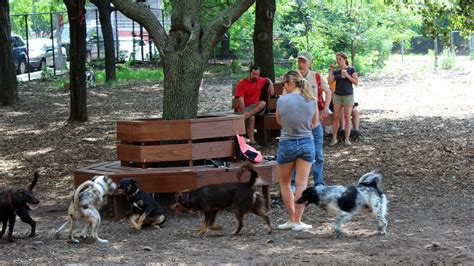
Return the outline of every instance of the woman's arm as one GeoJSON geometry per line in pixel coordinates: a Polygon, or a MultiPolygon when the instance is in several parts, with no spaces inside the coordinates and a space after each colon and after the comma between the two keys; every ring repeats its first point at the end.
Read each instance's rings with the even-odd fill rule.
{"type": "Polygon", "coordinates": [[[357,85],[358,85],[358,76],[356,72],[354,71],[355,72],[351,75],[350,75],[346,72],[345,71],[346,75],[345,76],[352,84],[357,85]]]}
{"type": "Polygon", "coordinates": [[[334,82],[335,78],[334,73],[333,75],[334,69],[334,65],[331,65],[329,69],[328,78],[328,83],[331,84],[334,82]]]}

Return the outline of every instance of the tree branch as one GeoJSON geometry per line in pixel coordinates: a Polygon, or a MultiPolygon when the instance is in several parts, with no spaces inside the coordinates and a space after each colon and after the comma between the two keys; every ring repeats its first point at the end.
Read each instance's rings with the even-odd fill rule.
{"type": "Polygon", "coordinates": [[[151,37],[154,41],[161,55],[165,55],[165,50],[172,49],[169,46],[169,38],[163,26],[158,19],[148,7],[140,3],[137,3],[131,0],[111,0],[115,7],[122,13],[129,18],[135,21],[141,25],[147,30],[151,37]]]}
{"type": "Polygon", "coordinates": [[[228,29],[237,19],[241,17],[244,12],[256,1],[254,0],[237,0],[230,6],[223,11],[209,24],[208,28],[205,32],[201,39],[202,43],[203,54],[204,58],[208,58],[217,42],[219,41],[228,29]]]}

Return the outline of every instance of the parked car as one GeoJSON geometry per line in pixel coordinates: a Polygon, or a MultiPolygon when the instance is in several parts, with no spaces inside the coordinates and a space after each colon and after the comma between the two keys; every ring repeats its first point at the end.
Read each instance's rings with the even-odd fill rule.
{"type": "Polygon", "coordinates": [[[19,35],[13,34],[12,34],[10,39],[12,46],[13,59],[15,66],[17,74],[22,74],[26,73],[27,67],[27,62],[28,50],[25,42],[19,35]]]}
{"type": "MultiPolygon", "coordinates": [[[[29,65],[30,69],[34,69],[41,70],[46,66],[53,66],[54,62],[53,57],[52,40],[43,38],[44,39],[35,39],[29,40],[29,65]]],[[[57,58],[59,54],[59,50],[55,45],[55,57],[57,58]]],[[[63,47],[61,48],[62,53],[66,58],[66,49],[63,47]]]]}
{"type": "Polygon", "coordinates": [[[119,37],[118,42],[119,40],[119,51],[118,55],[119,61],[140,60],[138,61],[150,60],[150,49],[148,43],[138,37],[119,37]],[[142,54],[142,48],[143,50],[143,57],[142,54]]]}
{"type": "MultiPolygon", "coordinates": [[[[97,26],[94,22],[86,25],[87,32],[86,30],[86,62],[91,62],[89,61],[98,59],[105,58],[105,52],[104,41],[102,33],[101,26],[97,26]]],[[[66,48],[68,59],[70,55],[69,53],[70,41],[70,25],[65,25],[62,31],[61,36],[61,41],[63,45],[66,48]]],[[[114,41],[116,32],[113,26],[113,29],[114,41]]]]}

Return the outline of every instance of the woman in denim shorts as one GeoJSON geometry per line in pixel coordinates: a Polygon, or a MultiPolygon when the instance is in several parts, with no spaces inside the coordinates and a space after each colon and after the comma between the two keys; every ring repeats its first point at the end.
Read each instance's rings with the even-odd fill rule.
{"type": "Polygon", "coordinates": [[[315,157],[312,129],[318,124],[319,116],[317,105],[317,100],[310,92],[308,83],[298,71],[292,70],[284,75],[282,79],[286,93],[277,100],[276,121],[282,127],[277,157],[280,189],[282,198],[288,213],[289,218],[287,222],[276,227],[279,229],[291,229],[296,231],[310,229],[313,227],[302,222],[301,219],[305,206],[304,204],[296,204],[295,200],[299,198],[304,190],[307,186],[310,170],[315,157]],[[290,185],[292,170],[296,168],[296,185],[295,194],[292,193],[290,185]]]}
{"type": "Polygon", "coordinates": [[[349,139],[352,126],[351,125],[351,115],[354,102],[353,84],[358,86],[358,77],[354,68],[350,67],[346,55],[342,52],[336,53],[336,61],[339,68],[338,70],[334,70],[334,65],[330,65],[328,81],[330,85],[336,80],[336,86],[333,99],[334,108],[333,111],[333,124],[332,140],[329,144],[329,146],[333,146],[337,144],[337,135],[339,128],[339,117],[343,115],[344,119],[345,141],[345,146],[351,146],[349,139]],[[344,113],[342,114],[341,115],[342,109],[344,113]]]}

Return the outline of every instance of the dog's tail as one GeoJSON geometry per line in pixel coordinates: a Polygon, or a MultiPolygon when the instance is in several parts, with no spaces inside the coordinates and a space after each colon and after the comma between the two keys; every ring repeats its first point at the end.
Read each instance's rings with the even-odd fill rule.
{"type": "Polygon", "coordinates": [[[79,201],[79,197],[81,192],[87,188],[89,187],[93,187],[94,186],[94,182],[90,180],[87,180],[78,186],[74,193],[73,200],[74,203],[78,203],[79,201]]]}
{"type": "Polygon", "coordinates": [[[379,194],[383,194],[381,187],[382,175],[374,170],[363,175],[359,180],[358,185],[361,186],[371,187],[377,190],[379,194]]]}
{"type": "Polygon", "coordinates": [[[239,181],[241,180],[241,177],[245,170],[249,171],[251,175],[249,180],[248,183],[249,186],[252,187],[255,185],[258,185],[262,183],[261,180],[261,179],[258,173],[254,168],[254,166],[251,162],[247,161],[241,166],[237,176],[239,181]],[[260,180],[259,181],[259,182],[256,181],[260,180]]]}
{"type": "Polygon", "coordinates": [[[34,175],[34,177],[31,184],[29,185],[28,190],[31,191],[33,190],[37,183],[39,176],[38,172],[35,172],[34,175]]]}

